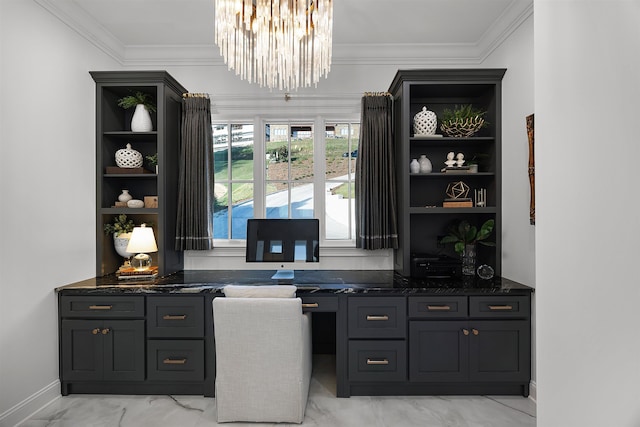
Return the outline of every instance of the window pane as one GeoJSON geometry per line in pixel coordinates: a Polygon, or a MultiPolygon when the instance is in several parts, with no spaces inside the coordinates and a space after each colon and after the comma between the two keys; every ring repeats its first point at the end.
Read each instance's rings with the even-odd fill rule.
{"type": "Polygon", "coordinates": [[[232,127],[232,144],[231,148],[232,180],[253,180],[253,158],[254,144],[253,125],[241,124],[234,124],[232,127]]]}
{"type": "Polygon", "coordinates": [[[228,185],[216,182],[214,188],[215,199],[214,204],[214,238],[219,239],[228,239],[228,185]]]}
{"type": "Polygon", "coordinates": [[[356,178],[352,175],[355,174],[356,160],[358,152],[359,144],[359,140],[360,124],[351,124],[350,127],[351,131],[350,134],[351,156],[352,160],[350,164],[350,168],[349,173],[351,174],[350,179],[353,180],[356,178]]]}
{"type": "Polygon", "coordinates": [[[289,146],[288,125],[279,125],[269,124],[265,126],[265,136],[266,144],[265,151],[267,172],[266,177],[271,180],[289,180],[289,146]]]}
{"type": "Polygon", "coordinates": [[[233,202],[231,228],[232,232],[231,239],[246,239],[246,225],[247,219],[254,217],[253,192],[253,183],[232,183],[233,195],[233,202]]]}
{"type": "Polygon", "coordinates": [[[291,172],[291,180],[304,180],[309,181],[313,180],[313,126],[291,126],[291,148],[290,152],[291,172]]]}
{"type": "Polygon", "coordinates": [[[353,214],[355,207],[355,195],[352,183],[344,181],[328,181],[325,203],[326,208],[325,215],[325,219],[326,239],[348,239],[352,238],[355,223],[353,214]]]}
{"type": "Polygon", "coordinates": [[[266,205],[266,218],[289,218],[289,187],[287,183],[277,182],[279,183],[268,183],[265,207],[266,205]]]}
{"type": "Polygon", "coordinates": [[[302,219],[310,219],[314,218],[313,187],[313,183],[295,183],[292,188],[291,195],[291,218],[302,219]]]}
{"type": "Polygon", "coordinates": [[[349,164],[352,158],[352,151],[349,142],[349,124],[344,125],[336,124],[338,125],[326,126],[326,179],[342,177],[349,174],[349,164]]]}
{"type": "Polygon", "coordinates": [[[213,127],[213,139],[214,161],[215,180],[228,180],[228,131],[229,129],[227,125],[214,124],[213,127]]]}

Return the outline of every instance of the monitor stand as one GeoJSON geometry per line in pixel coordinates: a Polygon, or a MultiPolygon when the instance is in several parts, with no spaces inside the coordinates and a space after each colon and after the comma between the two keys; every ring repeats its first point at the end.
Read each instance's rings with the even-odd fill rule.
{"type": "Polygon", "coordinates": [[[275,274],[270,279],[277,280],[279,284],[280,283],[288,283],[286,284],[292,283],[292,282],[294,278],[294,270],[277,270],[275,274]]]}

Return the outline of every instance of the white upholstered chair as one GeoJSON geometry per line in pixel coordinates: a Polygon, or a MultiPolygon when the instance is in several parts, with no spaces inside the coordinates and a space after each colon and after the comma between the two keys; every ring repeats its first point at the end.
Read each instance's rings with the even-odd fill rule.
{"type": "Polygon", "coordinates": [[[225,297],[213,298],[213,309],[216,353],[216,369],[215,392],[218,422],[246,421],[253,422],[290,422],[299,423],[303,422],[308,395],[312,368],[311,335],[311,318],[309,313],[302,314],[301,298],[295,298],[295,286],[228,286],[224,288],[225,297]]]}

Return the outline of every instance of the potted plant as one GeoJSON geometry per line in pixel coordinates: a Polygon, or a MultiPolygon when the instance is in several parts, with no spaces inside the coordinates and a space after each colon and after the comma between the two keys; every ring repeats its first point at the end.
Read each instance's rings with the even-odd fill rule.
{"type": "Polygon", "coordinates": [[[128,219],[126,214],[121,214],[113,218],[113,222],[104,225],[104,230],[106,234],[113,234],[114,246],[117,253],[124,258],[129,259],[133,254],[126,251],[126,249],[134,227],[134,220],[128,219]]]}
{"type": "Polygon", "coordinates": [[[442,118],[441,129],[447,136],[456,137],[469,137],[473,135],[479,130],[489,124],[483,117],[487,112],[474,108],[472,104],[467,104],[460,106],[456,105],[453,109],[444,109],[442,118]]]}
{"type": "Polygon", "coordinates": [[[447,235],[440,240],[441,244],[454,243],[454,251],[462,256],[462,273],[465,275],[475,275],[475,245],[479,243],[486,246],[495,246],[495,242],[485,240],[491,235],[495,224],[495,220],[489,219],[483,223],[479,229],[465,220],[451,226],[447,235]]]}
{"type": "Polygon", "coordinates": [[[150,113],[156,111],[156,107],[153,101],[153,97],[149,94],[139,91],[138,90],[135,94],[126,96],[118,100],[118,106],[127,109],[135,107],[135,109],[131,123],[131,130],[134,132],[147,132],[152,131],[153,128],[150,113]]]}

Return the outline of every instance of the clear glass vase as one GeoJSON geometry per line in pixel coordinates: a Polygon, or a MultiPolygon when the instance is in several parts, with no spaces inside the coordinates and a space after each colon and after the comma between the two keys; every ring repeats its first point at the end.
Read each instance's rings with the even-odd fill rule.
{"type": "Polygon", "coordinates": [[[466,276],[474,276],[476,271],[476,244],[466,244],[461,255],[462,265],[462,274],[466,276]]]}

